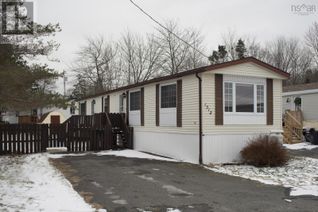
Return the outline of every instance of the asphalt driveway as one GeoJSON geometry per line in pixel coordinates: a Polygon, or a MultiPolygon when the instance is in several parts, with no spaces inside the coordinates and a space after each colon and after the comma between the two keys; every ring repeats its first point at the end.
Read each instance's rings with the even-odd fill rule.
{"type": "Polygon", "coordinates": [[[159,211],[165,212],[169,208],[179,209],[184,212],[191,211],[198,211],[202,212],[215,211],[219,212],[242,211],[298,211],[318,211],[318,198],[310,196],[296,197],[290,197],[288,189],[281,187],[262,184],[257,182],[236,177],[215,173],[200,166],[186,163],[181,163],[142,159],[128,158],[113,156],[84,155],[86,156],[66,157],[59,159],[52,159],[54,165],[56,165],[72,183],[74,187],[87,201],[100,208],[105,208],[109,211],[159,211]]]}

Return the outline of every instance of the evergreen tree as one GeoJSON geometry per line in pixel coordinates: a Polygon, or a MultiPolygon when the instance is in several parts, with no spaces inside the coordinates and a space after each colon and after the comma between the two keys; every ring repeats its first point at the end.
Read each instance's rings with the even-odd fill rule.
{"type": "Polygon", "coordinates": [[[223,45],[219,45],[218,47],[218,51],[219,59],[222,61],[220,62],[225,62],[227,59],[227,53],[228,53],[225,46],[223,45]]]}
{"type": "Polygon", "coordinates": [[[236,54],[238,59],[241,59],[245,57],[247,50],[245,46],[244,41],[241,39],[239,39],[235,48],[236,54]]]}
{"type": "Polygon", "coordinates": [[[66,102],[65,98],[54,90],[54,84],[56,79],[60,76],[57,71],[50,68],[44,63],[40,63],[39,56],[48,56],[58,48],[59,44],[49,38],[61,30],[58,24],[54,25],[52,24],[42,25],[33,23],[34,30],[34,34],[20,34],[12,35],[0,34],[0,108],[4,108],[6,110],[17,111],[30,110],[34,108],[56,106],[61,107],[65,106],[66,102]]]}
{"type": "Polygon", "coordinates": [[[213,51],[211,56],[208,57],[210,58],[208,58],[211,64],[216,64],[220,61],[219,60],[218,52],[214,50],[215,51],[213,51]]]}
{"type": "Polygon", "coordinates": [[[226,49],[224,45],[219,45],[218,47],[218,51],[214,50],[212,53],[212,55],[208,58],[211,64],[216,64],[221,62],[225,62],[227,58],[227,53],[226,49]]]}

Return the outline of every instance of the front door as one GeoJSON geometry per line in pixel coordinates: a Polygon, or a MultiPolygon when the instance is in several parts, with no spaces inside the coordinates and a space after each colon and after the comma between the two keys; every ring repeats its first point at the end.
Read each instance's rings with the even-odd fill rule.
{"type": "Polygon", "coordinates": [[[60,116],[58,115],[52,115],[51,118],[51,124],[60,124],[60,116]]]}

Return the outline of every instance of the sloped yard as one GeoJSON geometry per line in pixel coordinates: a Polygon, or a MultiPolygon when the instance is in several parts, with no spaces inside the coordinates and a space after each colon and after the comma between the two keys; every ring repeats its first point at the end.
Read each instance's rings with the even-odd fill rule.
{"type": "Polygon", "coordinates": [[[73,189],[71,184],[66,180],[62,174],[49,163],[47,154],[32,154],[34,155],[13,156],[0,156],[0,211],[63,211],[69,211],[79,212],[83,211],[87,212],[92,211],[96,210],[89,205],[88,205],[80,195],[73,189]]]}

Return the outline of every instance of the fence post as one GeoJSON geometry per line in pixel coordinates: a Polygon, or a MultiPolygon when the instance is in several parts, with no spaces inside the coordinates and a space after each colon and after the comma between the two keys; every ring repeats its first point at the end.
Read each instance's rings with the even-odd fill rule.
{"type": "Polygon", "coordinates": [[[2,126],[4,125],[0,125],[0,156],[2,153],[4,148],[2,147],[5,145],[4,143],[4,139],[5,133],[4,135],[3,127],[2,126]]]}
{"type": "Polygon", "coordinates": [[[44,152],[45,152],[48,144],[48,126],[47,124],[43,124],[42,126],[41,124],[41,151],[44,152]]]}
{"type": "Polygon", "coordinates": [[[129,128],[129,138],[128,147],[129,149],[133,149],[133,140],[134,134],[133,127],[129,127],[128,130],[129,128]]]}

